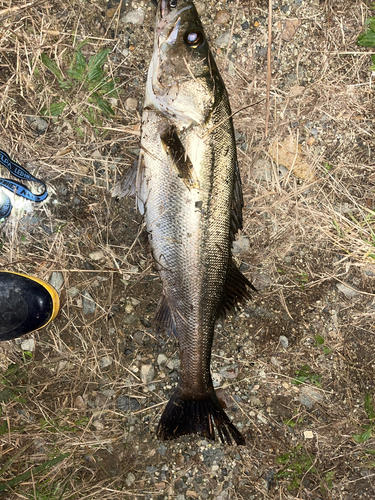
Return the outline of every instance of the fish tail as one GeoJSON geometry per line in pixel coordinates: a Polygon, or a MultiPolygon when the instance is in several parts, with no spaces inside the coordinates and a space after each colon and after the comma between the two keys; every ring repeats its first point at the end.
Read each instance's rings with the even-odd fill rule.
{"type": "Polygon", "coordinates": [[[224,443],[232,444],[232,437],[237,445],[245,445],[245,438],[232,423],[220,404],[214,390],[204,396],[196,397],[184,395],[179,386],[175,391],[172,395],[162,415],[157,430],[157,434],[160,439],[166,440],[173,439],[180,436],[190,434],[197,434],[211,440],[215,440],[215,435],[214,426],[216,426],[220,439],[224,443]]]}

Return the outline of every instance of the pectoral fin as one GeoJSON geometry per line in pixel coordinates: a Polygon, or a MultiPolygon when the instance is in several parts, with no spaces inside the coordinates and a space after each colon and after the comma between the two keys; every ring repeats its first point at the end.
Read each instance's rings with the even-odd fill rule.
{"type": "Polygon", "coordinates": [[[178,175],[183,181],[189,190],[195,188],[199,188],[199,180],[193,165],[188,156],[175,128],[171,126],[170,127],[163,129],[160,134],[161,141],[167,153],[170,157],[173,166],[176,170],[178,175]]]}

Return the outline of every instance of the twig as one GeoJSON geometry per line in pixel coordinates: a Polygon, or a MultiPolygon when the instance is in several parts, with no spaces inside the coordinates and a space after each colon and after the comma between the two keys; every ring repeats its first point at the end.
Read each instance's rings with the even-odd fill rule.
{"type": "Polygon", "coordinates": [[[272,0],[269,0],[269,8],[268,31],[268,40],[267,63],[267,79],[266,102],[266,109],[265,132],[265,137],[267,137],[268,131],[269,112],[270,104],[270,97],[271,75],[271,53],[272,31],[272,0]]]}

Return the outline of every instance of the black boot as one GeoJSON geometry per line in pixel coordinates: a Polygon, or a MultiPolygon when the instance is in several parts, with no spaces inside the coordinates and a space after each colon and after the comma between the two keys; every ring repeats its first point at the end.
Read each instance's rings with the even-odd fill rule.
{"type": "Polygon", "coordinates": [[[0,341],[13,339],[32,332],[45,326],[56,317],[59,309],[59,297],[55,289],[48,283],[38,278],[22,274],[5,271],[0,271],[0,341]]]}

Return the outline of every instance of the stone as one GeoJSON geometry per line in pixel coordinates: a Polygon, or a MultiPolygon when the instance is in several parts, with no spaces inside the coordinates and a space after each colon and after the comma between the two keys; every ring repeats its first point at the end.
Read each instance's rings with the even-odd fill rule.
{"type": "Polygon", "coordinates": [[[213,385],[216,389],[216,387],[220,387],[222,382],[222,377],[219,373],[215,372],[211,374],[213,375],[212,376],[213,385]]]}
{"type": "Polygon", "coordinates": [[[75,407],[81,410],[85,410],[86,408],[86,404],[82,396],[80,395],[79,395],[75,398],[74,405],[75,407]]]}
{"type": "Polygon", "coordinates": [[[100,362],[100,367],[103,369],[108,367],[112,365],[113,361],[110,357],[103,357],[100,362]]]}
{"type": "Polygon", "coordinates": [[[318,402],[322,400],[324,396],[323,395],[320,391],[310,386],[306,386],[302,387],[301,392],[299,398],[300,402],[310,409],[318,402]]]}
{"type": "Polygon", "coordinates": [[[101,250],[97,250],[92,252],[89,254],[90,259],[95,260],[93,261],[98,261],[104,258],[105,257],[103,251],[101,250]]]}
{"type": "Polygon", "coordinates": [[[220,374],[222,378],[231,379],[233,379],[237,377],[238,375],[238,365],[234,364],[232,365],[226,366],[224,367],[220,370],[220,374]]]}
{"type": "Polygon", "coordinates": [[[241,235],[240,235],[237,240],[233,241],[233,246],[232,251],[234,255],[238,255],[246,253],[250,248],[250,241],[248,237],[241,235]]]}
{"type": "Polygon", "coordinates": [[[49,284],[53,286],[55,290],[59,293],[61,289],[64,282],[64,278],[61,272],[53,272],[49,281],[49,284]]]}
{"type": "Polygon", "coordinates": [[[145,13],[143,9],[139,8],[137,9],[129,12],[122,17],[121,21],[128,24],[135,24],[142,25],[145,17],[145,13]]]}
{"type": "Polygon", "coordinates": [[[166,446],[163,444],[161,444],[157,449],[158,453],[162,456],[166,456],[165,455],[167,451],[167,446],[166,446]]]}
{"type": "Polygon", "coordinates": [[[150,384],[154,377],[155,372],[154,367],[150,364],[145,364],[141,366],[140,377],[142,382],[146,385],[150,384]]]}
{"type": "Polygon", "coordinates": [[[94,300],[89,293],[85,290],[82,294],[83,300],[82,298],[83,310],[83,314],[87,315],[88,314],[92,314],[95,312],[96,308],[96,304],[94,300]]]}
{"type": "Polygon", "coordinates": [[[265,181],[269,182],[272,181],[272,169],[271,165],[269,161],[262,159],[258,159],[253,165],[252,169],[255,180],[260,181],[265,181]]]}
{"type": "Polygon", "coordinates": [[[166,355],[161,353],[161,354],[158,355],[157,359],[157,363],[159,367],[164,364],[166,363],[167,359],[168,359],[166,355]]]}
{"type": "Polygon", "coordinates": [[[218,36],[215,42],[215,45],[220,48],[226,48],[230,40],[231,32],[229,31],[226,32],[218,36]]]}
{"type": "Polygon", "coordinates": [[[224,9],[217,12],[215,17],[214,19],[214,23],[219,24],[227,24],[229,21],[231,16],[229,12],[226,10],[224,9]]]}
{"type": "Polygon", "coordinates": [[[134,398],[130,398],[127,396],[120,396],[117,401],[117,406],[120,411],[135,411],[140,409],[140,405],[138,401],[134,398]]]}
{"type": "Polygon", "coordinates": [[[179,358],[176,358],[169,360],[167,364],[165,365],[171,370],[176,370],[180,368],[181,364],[181,362],[179,358]]]}
{"type": "Polygon", "coordinates": [[[138,331],[134,332],[133,337],[134,342],[139,346],[144,346],[145,342],[145,334],[140,330],[136,330],[138,331]]]}
{"type": "Polygon", "coordinates": [[[340,292],[342,292],[346,297],[351,298],[352,298],[360,294],[360,292],[348,285],[341,283],[337,283],[336,286],[340,292]]]}
{"type": "Polygon", "coordinates": [[[94,425],[95,429],[100,431],[104,429],[104,425],[98,420],[97,420],[93,422],[93,427],[94,425]]]}
{"type": "Polygon", "coordinates": [[[68,293],[68,295],[72,298],[76,297],[79,293],[79,289],[77,287],[73,286],[74,287],[69,288],[68,293]]]}
{"type": "Polygon", "coordinates": [[[304,431],[304,438],[307,439],[313,439],[314,435],[312,431],[308,430],[304,431]]]}
{"type": "Polygon", "coordinates": [[[127,486],[129,486],[130,487],[133,483],[134,485],[135,480],[135,476],[130,471],[127,476],[125,481],[127,486]]]}
{"type": "Polygon", "coordinates": [[[134,98],[130,97],[126,99],[125,104],[125,109],[129,111],[134,111],[137,109],[138,105],[138,100],[134,98]]]}
{"type": "Polygon", "coordinates": [[[37,116],[26,116],[26,120],[30,126],[31,128],[38,136],[41,135],[46,131],[48,127],[48,123],[43,119],[37,116]]]}
{"type": "Polygon", "coordinates": [[[285,336],[284,335],[280,335],[279,339],[280,343],[284,349],[288,348],[289,344],[288,338],[285,336]]]}
{"type": "Polygon", "coordinates": [[[22,340],[21,344],[21,348],[23,351],[34,352],[35,348],[35,341],[33,338],[29,338],[29,339],[22,340]]]}

